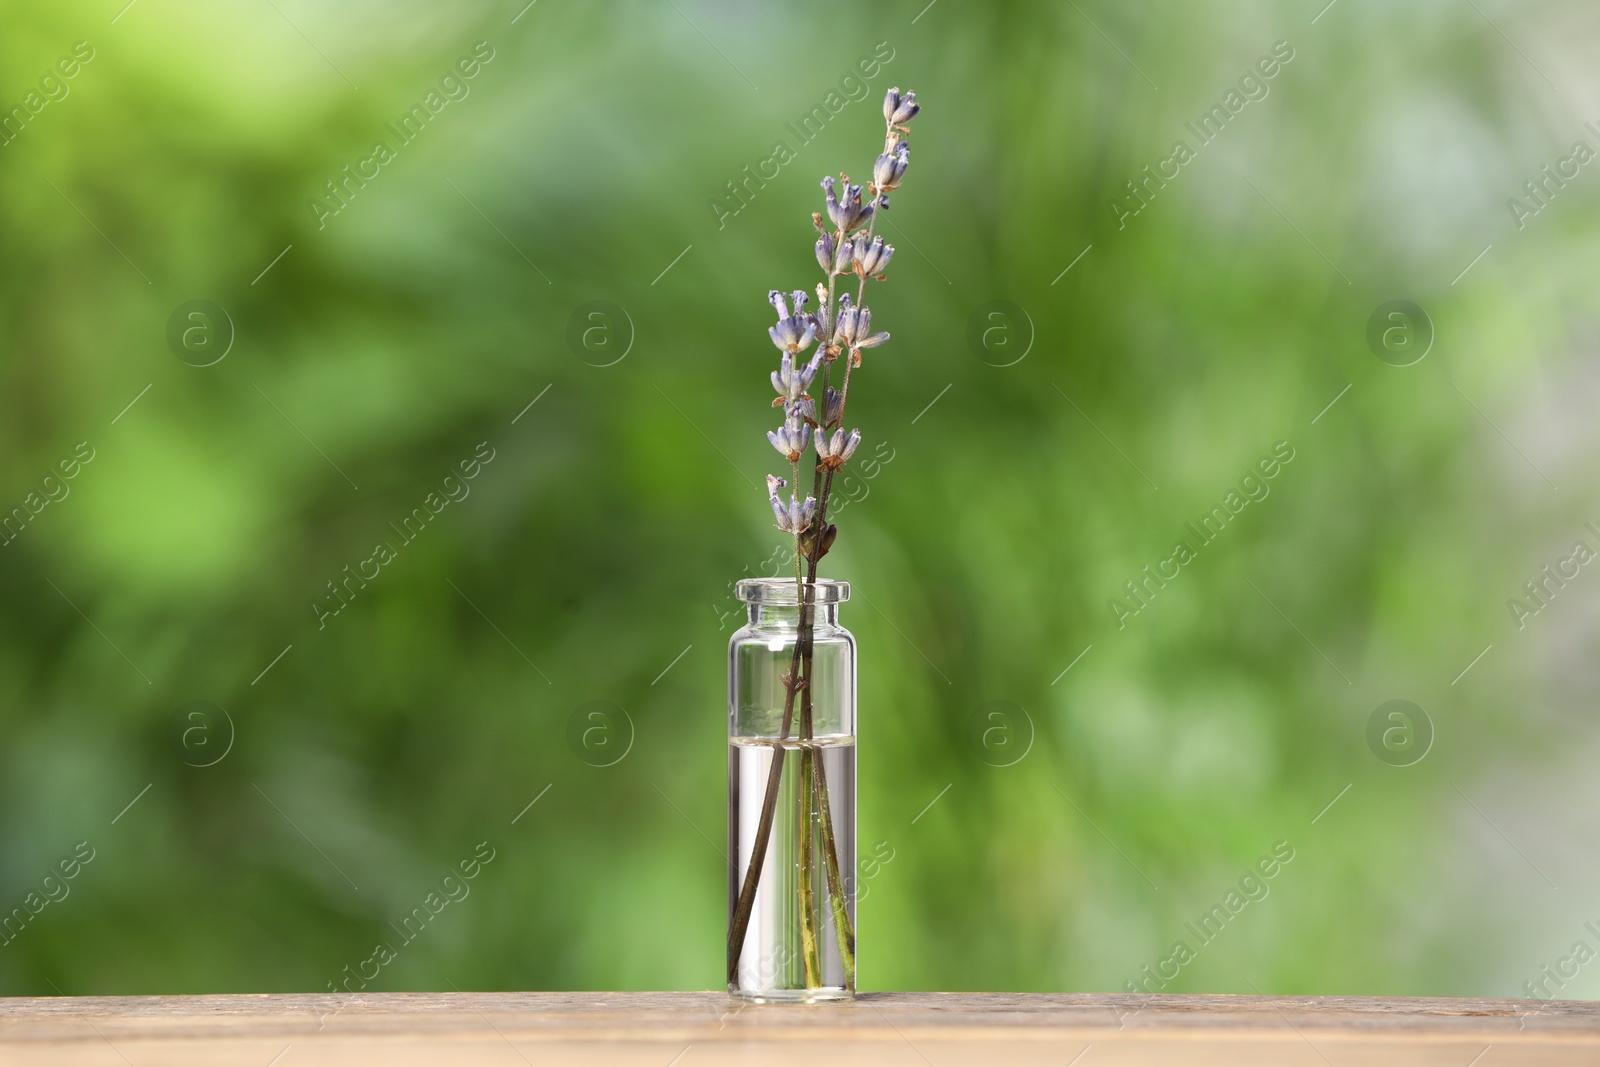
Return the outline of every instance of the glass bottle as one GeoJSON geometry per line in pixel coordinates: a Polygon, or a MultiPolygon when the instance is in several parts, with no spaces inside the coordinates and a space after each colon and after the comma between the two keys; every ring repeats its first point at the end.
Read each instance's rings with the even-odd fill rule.
{"type": "Polygon", "coordinates": [[[838,606],[849,598],[849,583],[824,580],[802,585],[792,578],[759,578],[737,582],[736,594],[748,607],[749,623],[731,636],[729,650],[729,916],[728,983],[731,994],[758,1000],[822,1000],[850,998],[855,991],[856,805],[855,638],[838,623],[838,606]]]}

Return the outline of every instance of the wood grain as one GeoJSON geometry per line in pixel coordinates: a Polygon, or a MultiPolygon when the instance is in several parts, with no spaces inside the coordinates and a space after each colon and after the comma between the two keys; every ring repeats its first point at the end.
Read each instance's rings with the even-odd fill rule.
{"type": "Polygon", "coordinates": [[[719,993],[398,993],[392,994],[0,999],[0,1065],[299,1067],[432,1064],[477,1065],[558,1064],[694,1067],[753,1063],[940,1067],[967,1063],[1105,1067],[1157,1064],[1299,1067],[1422,1065],[1429,1067],[1532,1067],[1600,1064],[1600,1005],[1578,1002],[1323,997],[1149,996],[1082,994],[865,994],[853,1003],[812,1006],[747,1005],[719,993]]]}

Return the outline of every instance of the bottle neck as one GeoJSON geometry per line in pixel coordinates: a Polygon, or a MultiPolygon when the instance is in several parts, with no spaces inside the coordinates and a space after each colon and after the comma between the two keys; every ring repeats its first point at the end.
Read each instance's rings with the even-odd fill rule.
{"type": "MultiPolygon", "coordinates": [[[[800,622],[800,606],[791,604],[787,605],[764,603],[752,603],[747,605],[750,625],[764,628],[797,630],[800,622]]],[[[838,603],[824,603],[810,606],[810,616],[815,627],[838,627],[838,603]]]]}

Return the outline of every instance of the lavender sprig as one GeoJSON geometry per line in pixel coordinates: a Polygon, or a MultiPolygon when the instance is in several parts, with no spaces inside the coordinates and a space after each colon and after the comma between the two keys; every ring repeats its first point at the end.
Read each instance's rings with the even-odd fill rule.
{"type": "MultiPolygon", "coordinates": [[[[863,438],[859,429],[843,430],[852,371],[862,365],[861,353],[889,341],[888,332],[872,332],[872,312],[864,302],[866,281],[883,279],[896,249],[874,232],[878,215],[890,208],[888,192],[899,188],[909,166],[908,123],[921,111],[914,92],[901,93],[896,86],[884,98],[885,140],[866,187],[852,184],[846,175],[822,178],[825,213],[812,213],[819,235],[813,250],[827,283],[817,285],[818,311],[807,314],[808,295],[802,290],[768,292],[779,319],[767,332],[781,353],[779,370],[770,376],[785,414],[782,426],[767,434],[770,444],[790,463],[796,485],[786,503],[778,493],[790,483],[769,474],[767,495],[779,529],[794,537],[799,625],[790,670],[785,677],[785,705],[750,861],[729,927],[728,980],[733,985],[769,841],[796,702],[801,706],[800,738],[810,740],[813,735],[811,686],[815,589],[819,561],[832,546],[837,530],[825,521],[834,477],[853,455],[863,438]],[[813,493],[801,499],[798,485],[803,457],[814,446],[813,493]],[[854,301],[837,283],[852,273],[859,279],[854,301]],[[846,356],[839,388],[831,386],[832,364],[846,356]],[[816,340],[820,350],[802,367],[796,358],[816,340]],[[820,406],[808,392],[821,372],[820,406]]],[[[809,831],[811,803],[819,815],[826,880],[847,988],[855,989],[855,935],[846,907],[824,768],[809,747],[801,747],[802,801],[806,802],[804,827],[809,831]]],[[[807,985],[821,981],[810,906],[802,907],[802,938],[807,985]]],[[[809,903],[813,893],[809,846],[801,855],[802,900],[809,903]]]]}

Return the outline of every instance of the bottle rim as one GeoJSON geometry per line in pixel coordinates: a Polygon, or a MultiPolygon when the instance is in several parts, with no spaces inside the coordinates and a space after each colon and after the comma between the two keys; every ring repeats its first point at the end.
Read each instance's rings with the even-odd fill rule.
{"type": "MultiPolygon", "coordinates": [[[[735,591],[738,599],[747,604],[778,606],[797,606],[800,602],[796,579],[788,577],[743,579],[736,583],[735,591]]],[[[851,595],[849,582],[818,578],[813,584],[806,583],[808,594],[806,602],[816,604],[837,604],[847,601],[851,595]]]]}

